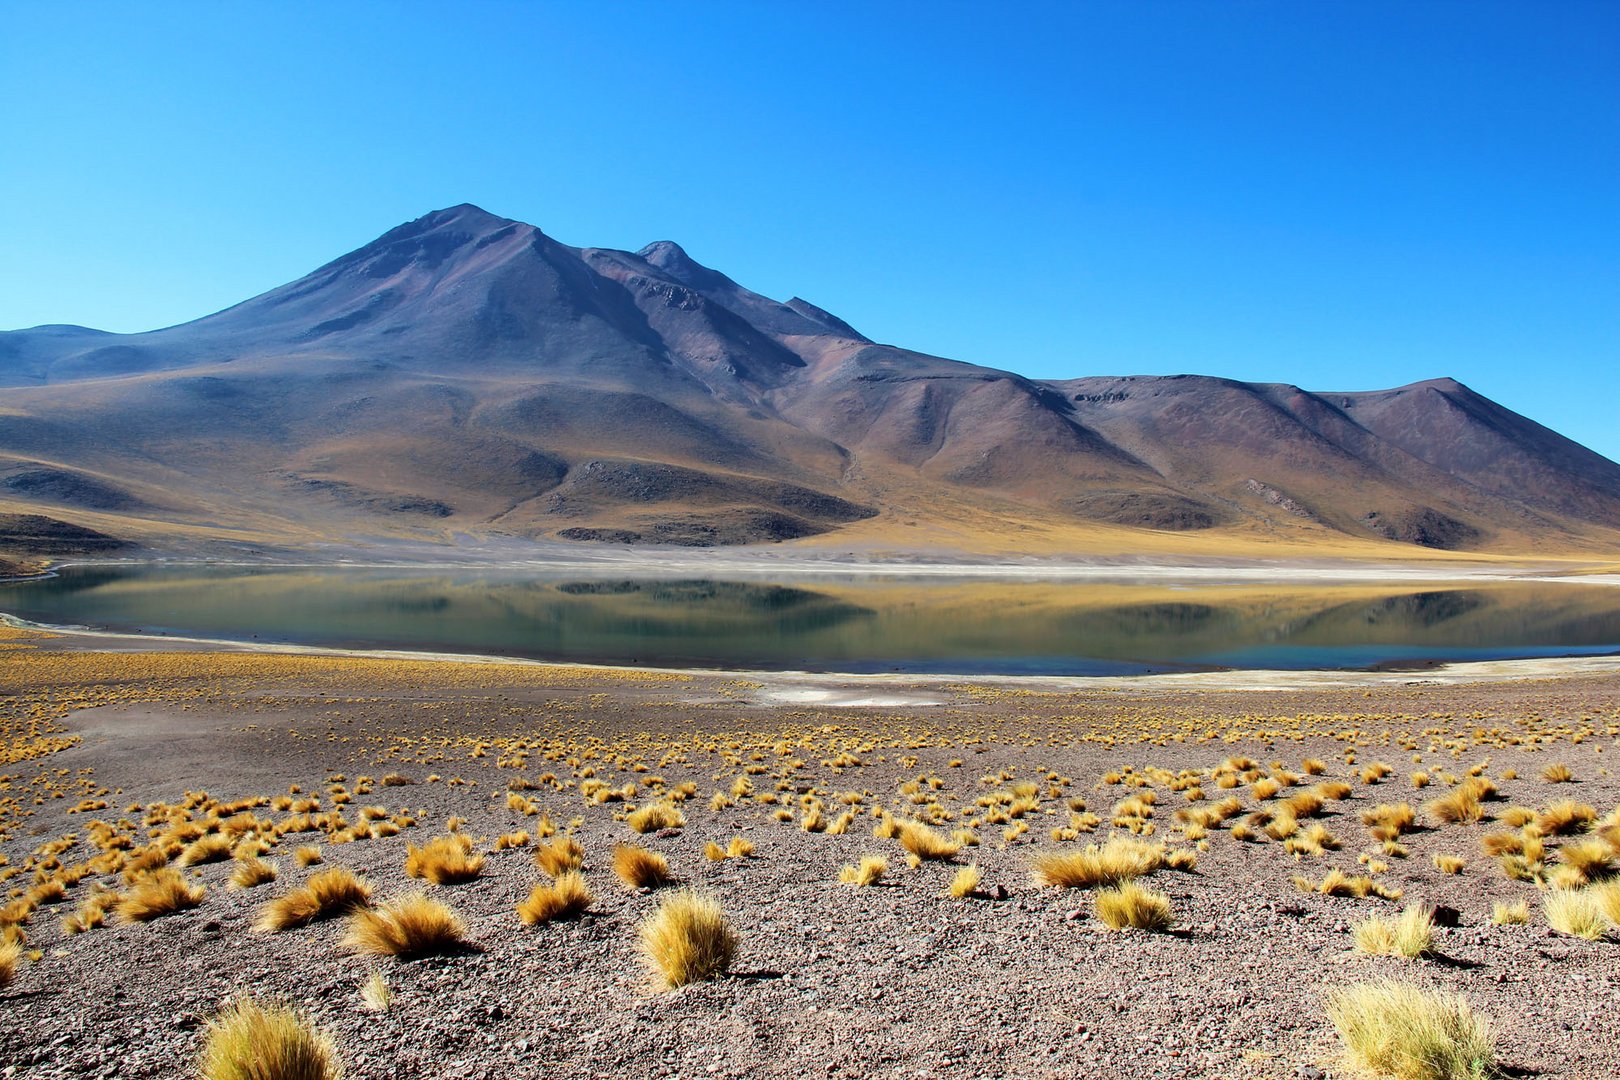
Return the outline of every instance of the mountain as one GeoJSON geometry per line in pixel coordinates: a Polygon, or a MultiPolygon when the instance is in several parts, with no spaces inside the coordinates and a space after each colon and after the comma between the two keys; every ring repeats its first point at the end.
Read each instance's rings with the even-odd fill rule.
{"type": "Polygon", "coordinates": [[[849,546],[1093,552],[1291,550],[1612,551],[1620,538],[1620,466],[1444,378],[1377,393],[1329,393],[1195,376],[1039,380],[876,343],[837,317],[798,297],[782,303],[752,292],[665,240],[634,252],[564,246],[532,226],[463,205],[425,215],[283,287],[191,323],[129,336],[61,325],[0,333],[0,512],[46,515],[157,544],[190,538],[295,544],[376,538],[456,539],[499,537],[700,545],[831,537],[849,546]]]}

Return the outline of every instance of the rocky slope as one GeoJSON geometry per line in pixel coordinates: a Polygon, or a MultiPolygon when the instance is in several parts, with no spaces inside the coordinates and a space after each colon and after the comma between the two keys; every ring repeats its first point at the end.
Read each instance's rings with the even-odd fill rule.
{"type": "Polygon", "coordinates": [[[1129,550],[1146,531],[1213,536],[1234,549],[1257,539],[1495,551],[1612,548],[1620,536],[1620,466],[1444,378],[1380,393],[1325,393],[1191,376],[1038,380],[875,343],[835,316],[797,297],[783,304],[748,290],[665,241],[634,252],[564,246],[533,227],[464,205],[423,216],[285,286],[189,324],[128,336],[63,325],[0,333],[0,509],[57,513],[141,535],[166,528],[288,539],[381,536],[445,539],[468,534],[699,545],[795,539],[838,530],[870,540],[901,535],[894,526],[945,517],[1019,521],[1076,548],[1129,550]]]}

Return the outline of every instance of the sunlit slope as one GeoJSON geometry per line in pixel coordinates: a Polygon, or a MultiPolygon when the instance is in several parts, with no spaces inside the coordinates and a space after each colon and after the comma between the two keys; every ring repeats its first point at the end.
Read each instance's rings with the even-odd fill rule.
{"type": "Polygon", "coordinates": [[[1620,551],[1620,467],[1447,379],[1376,393],[1330,393],[1195,377],[1086,378],[1048,383],[872,342],[834,316],[798,298],[782,303],[753,293],[663,241],[636,253],[564,246],[532,227],[461,205],[414,221],[290,284],[193,323],[130,336],[56,325],[0,334],[0,511],[41,512],[162,545],[182,539],[301,545],[396,537],[452,544],[470,537],[546,537],[584,543],[715,545],[783,541],[872,551],[1276,557],[1601,556],[1620,551]]]}

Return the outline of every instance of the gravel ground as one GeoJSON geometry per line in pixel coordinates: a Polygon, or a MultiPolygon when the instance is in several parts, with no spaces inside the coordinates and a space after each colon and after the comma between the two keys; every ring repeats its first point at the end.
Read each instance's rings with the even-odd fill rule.
{"type": "MultiPolygon", "coordinates": [[[[1463,993],[1498,1025],[1502,1061],[1521,1075],[1588,1080],[1620,1076],[1620,933],[1588,942],[1547,929],[1534,885],[1510,881],[1478,845],[1491,823],[1426,828],[1403,839],[1410,852],[1376,875],[1402,902],[1300,893],[1294,876],[1367,871],[1357,857],[1378,849],[1357,816],[1374,803],[1422,802],[1478,763],[1506,796],[1491,811],[1576,798],[1606,815],[1620,803],[1620,785],[1608,772],[1620,726],[1620,687],[1609,677],[1429,686],[1420,676],[1366,687],[1271,692],[1089,691],[1032,695],[992,685],[893,685],[891,707],[765,705],[751,680],[447,664],[363,663],[307,657],[73,652],[41,640],[0,655],[0,706],[14,763],[4,767],[0,851],[15,868],[55,837],[81,837],[59,857],[69,866],[95,853],[85,839],[90,819],[115,822],[204,789],[219,801],[275,796],[295,785],[330,802],[331,777],[407,773],[419,782],[358,795],[352,803],[410,810],[420,823],[392,837],[322,845],[328,863],[362,872],[385,898],[417,886],[403,872],[406,844],[442,834],[452,814],[489,855],[476,881],[428,889],[465,917],[469,952],[405,963],[346,953],[341,919],[275,935],[250,932],[256,910],[314,871],[295,867],[289,849],[319,837],[289,835],[273,853],[280,879],[249,891],[228,890],[229,862],[196,868],[206,900],[188,913],[66,936],[56,926],[101,878],[88,877],[27,921],[28,948],[42,951],[1,994],[0,1075],[47,1078],[192,1076],[204,1021],[239,992],[293,1002],[333,1036],[352,1077],[901,1077],[1272,1078],[1338,1075],[1323,989],[1387,974],[1463,993]],[[1320,818],[1343,846],[1296,860],[1279,842],[1243,843],[1215,828],[1191,873],[1161,870],[1146,881],[1173,902],[1174,932],[1108,931],[1092,916],[1092,893],[1034,885],[1030,855],[1106,838],[1113,805],[1135,792],[1128,769],[1208,770],[1236,754],[1298,770],[1308,756],[1354,791],[1320,818]],[[673,991],[656,990],[638,956],[635,926],[662,897],[625,888],[609,869],[614,845],[634,841],[666,854],[678,880],[717,896],[742,942],[729,977],[673,991]],[[937,776],[940,805],[961,824],[982,794],[1021,780],[1041,784],[1028,832],[1005,843],[999,823],[950,862],[908,866],[897,841],[873,836],[873,806],[913,813],[902,783],[937,776]],[[526,849],[491,851],[495,837],[536,823],[507,805],[508,782],[552,773],[569,788],[522,791],[583,843],[596,905],[580,920],[526,928],[512,910],[543,877],[526,849]],[[1351,925],[1414,900],[1456,908],[1458,925],[1437,930],[1435,957],[1407,961],[1354,954],[1351,925]],[[587,768],[614,787],[655,777],[697,785],[682,829],[636,837],[621,819],[624,803],[590,804],[577,788],[587,768]],[[808,834],[752,799],[716,811],[709,803],[750,765],[756,795],[785,782],[794,811],[800,796],[860,792],[862,813],[846,835],[808,834]],[[887,857],[891,873],[874,888],[837,885],[838,868],[868,853],[887,857]],[[1068,822],[1072,799],[1104,818],[1096,833],[1060,843],[1047,834],[1068,822]],[[941,894],[956,869],[971,860],[984,870],[980,894],[957,901],[941,894]],[[1529,898],[1531,925],[1491,926],[1493,901],[1529,898]],[[751,858],[709,862],[702,847],[740,835],[756,846],[751,858]],[[386,1012],[367,1011],[359,987],[377,969],[394,994],[386,1012]],[[1393,767],[1382,783],[1363,784],[1358,770],[1377,760],[1393,767]],[[1541,769],[1567,762],[1573,783],[1545,783],[1541,769]],[[1468,860],[1459,876],[1439,872],[1436,853],[1468,860]],[[63,749],[18,750],[41,738],[78,738],[63,749]],[[82,798],[108,801],[107,808],[69,813],[82,798]],[[1436,779],[1421,792],[1407,778],[1421,769],[1436,779]]],[[[1154,841],[1190,848],[1173,817],[1185,798],[1155,773],[1154,841]]]]}

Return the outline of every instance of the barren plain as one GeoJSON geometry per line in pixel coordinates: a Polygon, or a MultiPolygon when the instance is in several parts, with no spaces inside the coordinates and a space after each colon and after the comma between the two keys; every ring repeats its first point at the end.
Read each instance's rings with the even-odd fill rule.
{"type": "Polygon", "coordinates": [[[5,628],[0,645],[0,845],[4,935],[19,944],[0,1039],[3,1075],[47,1078],[192,1076],[207,1021],[238,994],[291,1003],[332,1037],[350,1078],[827,1076],[1280,1078],[1351,1075],[1323,1005],[1332,988],[1388,977],[1462,994],[1496,1029],[1498,1066],[1515,1075],[1593,1080],[1620,1074],[1620,973],[1612,924],[1585,938],[1548,927],[1548,898],[1602,884],[1620,788],[1612,772],[1620,710],[1614,661],[1412,673],[1355,673],[1324,680],[1122,679],[1033,690],[994,680],[839,680],[170,648],[5,628]],[[336,866],[364,877],[375,905],[421,888],[463,920],[465,946],[410,961],[357,954],[342,915],[275,932],[258,926],[268,905],[336,866]],[[637,925],[672,891],[690,886],[718,899],[739,943],[728,975],[670,991],[655,984],[637,949],[637,925]],[[1096,916],[1096,890],[1044,884],[1035,867],[1111,840],[1149,856],[1137,880],[1168,899],[1167,930],[1111,929],[1096,916]],[[579,917],[525,925],[515,908],[549,878],[534,855],[574,838],[592,901],[579,917]],[[1414,906],[1435,908],[1431,946],[1409,960],[1357,951],[1358,926],[1414,906]],[[439,836],[482,863],[467,880],[442,885],[406,876],[411,854],[439,836]],[[127,898],[150,876],[173,868],[192,904],[142,922],[127,898]],[[672,883],[637,890],[614,875],[616,849],[628,844],[664,856],[672,883]],[[867,886],[840,882],[874,856],[886,870],[867,886]]]}

